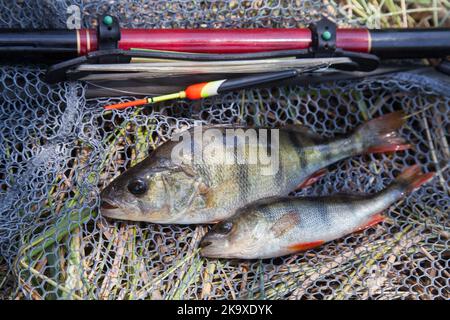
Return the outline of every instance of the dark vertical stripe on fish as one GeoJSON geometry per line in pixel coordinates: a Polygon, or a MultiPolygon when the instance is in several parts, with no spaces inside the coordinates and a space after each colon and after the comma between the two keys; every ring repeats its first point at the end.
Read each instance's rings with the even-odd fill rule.
{"type": "Polygon", "coordinates": [[[266,153],[270,158],[272,155],[271,145],[272,137],[272,130],[270,129],[265,129],[267,133],[266,136],[267,137],[266,144],[266,153]]]}
{"type": "Polygon", "coordinates": [[[276,186],[280,186],[285,185],[284,168],[282,160],[280,156],[278,163],[278,170],[275,175],[275,179],[274,183],[276,186]]]}
{"type": "MultiPolygon", "coordinates": [[[[278,169],[276,173],[273,177],[274,181],[274,186],[279,186],[283,184],[284,183],[283,170],[283,165],[281,157],[282,150],[278,149],[279,150],[274,150],[274,152],[278,153],[279,158],[278,159],[278,169]]],[[[266,138],[267,136],[266,143],[266,153],[267,157],[271,158],[273,154],[272,149],[272,130],[275,130],[273,129],[263,129],[267,131],[266,138]]],[[[258,132],[258,139],[259,143],[261,143],[260,136],[258,132]]],[[[279,141],[277,145],[279,149],[281,147],[279,143],[279,141]]],[[[271,164],[264,166],[266,167],[271,166],[271,164]]],[[[277,130],[279,129],[274,129],[277,130]]]]}
{"type": "Polygon", "coordinates": [[[250,184],[248,180],[249,176],[248,171],[248,165],[244,164],[236,164],[237,168],[235,171],[235,181],[237,181],[238,190],[239,194],[239,198],[242,203],[246,203],[248,195],[250,184]]]}
{"type": "Polygon", "coordinates": [[[299,158],[300,164],[300,169],[305,169],[307,166],[307,162],[304,150],[303,144],[299,138],[298,133],[291,130],[287,130],[288,137],[289,139],[292,144],[297,152],[299,158]]]}

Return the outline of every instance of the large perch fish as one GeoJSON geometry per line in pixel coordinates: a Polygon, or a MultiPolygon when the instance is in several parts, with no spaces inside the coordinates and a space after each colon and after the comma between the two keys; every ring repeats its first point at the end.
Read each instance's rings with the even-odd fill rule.
{"type": "MultiPolygon", "coordinates": [[[[104,216],[118,219],[159,223],[191,224],[212,223],[225,219],[233,215],[238,208],[259,199],[272,196],[286,196],[297,188],[312,183],[324,172],[323,168],[347,157],[364,153],[396,151],[411,147],[395,131],[403,125],[404,118],[402,112],[395,112],[369,121],[358,128],[354,133],[338,138],[326,139],[321,137],[302,126],[290,126],[277,130],[278,149],[270,152],[278,157],[278,165],[272,167],[262,175],[262,169],[268,169],[259,162],[252,164],[250,155],[257,153],[261,148],[260,141],[256,142],[250,139],[239,140],[246,152],[241,153],[241,162],[233,164],[219,163],[221,159],[238,159],[237,149],[233,146],[221,149],[213,156],[205,154],[197,161],[192,161],[193,155],[185,153],[174,161],[172,151],[180,145],[178,141],[167,141],[150,154],[150,156],[115,179],[101,193],[101,212],[104,216]]],[[[223,134],[231,127],[209,126],[202,129],[203,135],[213,129],[223,134]]],[[[226,138],[211,140],[206,147],[223,147],[226,143],[226,138]]],[[[187,133],[195,141],[195,130],[191,128],[187,133]]],[[[198,152],[193,142],[191,153],[196,155],[206,151],[198,152]]],[[[269,147],[273,147],[273,141],[267,139],[269,147]]],[[[240,129],[245,133],[251,128],[240,129]]]]}
{"type": "Polygon", "coordinates": [[[238,210],[234,216],[217,224],[205,235],[200,244],[202,255],[207,257],[252,259],[276,257],[294,253],[318,246],[324,243],[344,236],[353,232],[367,228],[383,220],[380,213],[390,205],[432,178],[434,173],[422,174],[418,166],[414,166],[407,169],[388,187],[384,190],[375,194],[367,195],[338,195],[319,197],[306,197],[302,198],[286,197],[261,199],[238,210]]]}

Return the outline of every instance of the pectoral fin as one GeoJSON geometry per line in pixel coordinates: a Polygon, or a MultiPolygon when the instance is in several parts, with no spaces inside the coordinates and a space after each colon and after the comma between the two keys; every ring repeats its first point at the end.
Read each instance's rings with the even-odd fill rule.
{"type": "Polygon", "coordinates": [[[372,217],[369,221],[369,222],[362,226],[358,227],[355,231],[355,232],[359,232],[371,227],[385,220],[385,219],[380,213],[373,215],[372,217]]]}
{"type": "Polygon", "coordinates": [[[300,216],[294,211],[290,211],[285,214],[278,220],[275,223],[271,228],[271,231],[274,233],[275,237],[279,238],[280,237],[293,228],[298,224],[300,220],[300,216]]]}

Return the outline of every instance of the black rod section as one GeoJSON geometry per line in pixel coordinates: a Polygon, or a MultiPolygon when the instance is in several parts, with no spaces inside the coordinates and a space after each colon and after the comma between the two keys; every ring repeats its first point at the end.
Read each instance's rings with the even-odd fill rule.
{"type": "Polygon", "coordinates": [[[371,44],[371,52],[381,58],[427,58],[444,57],[450,54],[450,29],[438,28],[434,29],[394,29],[370,30],[371,44]]]}
{"type": "Polygon", "coordinates": [[[22,60],[20,61],[28,60],[40,62],[47,61],[56,61],[75,57],[78,55],[77,50],[77,39],[75,30],[46,30],[12,29],[0,29],[0,60],[22,60]]]}

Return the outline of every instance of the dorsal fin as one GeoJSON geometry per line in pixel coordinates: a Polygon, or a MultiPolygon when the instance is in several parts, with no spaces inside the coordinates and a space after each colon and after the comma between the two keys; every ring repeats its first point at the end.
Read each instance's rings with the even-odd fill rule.
{"type": "MultiPolygon", "coordinates": [[[[217,129],[276,129],[292,131],[311,138],[311,139],[324,140],[324,138],[320,135],[315,132],[310,128],[304,125],[300,124],[296,124],[276,125],[274,127],[264,126],[248,126],[244,124],[202,124],[203,130],[208,129],[216,128],[217,129]]],[[[195,126],[191,126],[188,130],[193,130],[195,126]]]]}
{"type": "Polygon", "coordinates": [[[284,128],[286,130],[292,131],[297,133],[300,135],[305,136],[316,142],[320,142],[325,140],[325,138],[318,134],[308,127],[300,124],[289,124],[282,127],[280,127],[280,129],[284,128]]]}
{"type": "MultiPolygon", "coordinates": [[[[369,193],[360,193],[354,192],[356,193],[346,192],[337,192],[332,194],[320,196],[322,199],[326,199],[338,202],[342,202],[355,201],[365,200],[372,195],[376,195],[375,194],[369,193]]],[[[305,196],[307,197],[302,197],[302,199],[308,199],[313,201],[317,198],[313,196],[305,196]]]]}

